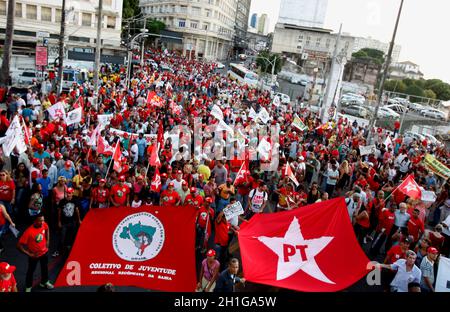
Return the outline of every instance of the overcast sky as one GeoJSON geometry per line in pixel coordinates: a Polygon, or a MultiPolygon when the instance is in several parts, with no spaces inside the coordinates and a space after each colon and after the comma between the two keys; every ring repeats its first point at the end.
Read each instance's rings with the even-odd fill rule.
{"type": "MultiPolygon", "coordinates": [[[[419,65],[426,78],[438,78],[450,83],[450,40],[448,34],[450,27],[450,0],[405,0],[396,40],[401,47],[400,61],[411,61],[419,65]]],[[[347,32],[357,36],[369,36],[387,42],[391,39],[397,13],[401,0],[329,0],[325,27],[338,32],[339,24],[343,22],[343,32],[347,32]]],[[[274,29],[278,17],[280,0],[252,0],[251,13],[264,13],[268,14],[270,21],[270,32],[274,29]]]]}

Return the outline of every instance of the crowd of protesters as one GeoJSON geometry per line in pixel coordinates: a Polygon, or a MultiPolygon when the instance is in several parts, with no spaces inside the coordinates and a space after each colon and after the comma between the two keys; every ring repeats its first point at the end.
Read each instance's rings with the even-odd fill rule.
{"type": "MultiPolygon", "coordinates": [[[[29,257],[25,291],[31,291],[33,274],[39,262],[41,269],[41,286],[52,290],[47,267],[49,257],[67,256],[79,227],[89,210],[124,206],[139,207],[143,205],[193,205],[198,207],[196,248],[200,261],[197,291],[233,291],[236,283],[246,281],[237,277],[239,263],[230,247],[242,222],[246,222],[255,214],[289,210],[341,196],[345,198],[357,239],[371,260],[383,260],[384,284],[389,291],[434,291],[434,278],[440,255],[448,257],[450,252],[450,211],[449,184],[422,163],[427,152],[446,165],[450,165],[448,149],[427,141],[420,142],[380,128],[371,130],[345,118],[324,122],[305,105],[281,104],[270,93],[233,82],[216,68],[214,63],[191,60],[169,51],[147,50],[145,66],[134,69],[131,79],[127,81],[125,67],[120,67],[103,76],[96,106],[90,82],[76,85],[59,97],[45,85],[29,89],[27,95],[10,94],[7,100],[7,109],[0,114],[0,136],[4,136],[15,115],[21,116],[30,134],[28,150],[21,154],[14,153],[0,159],[0,232],[5,235],[10,225],[19,224],[28,227],[18,241],[17,248],[29,257]],[[232,127],[241,126],[249,133],[269,125],[279,128],[279,164],[273,171],[263,170],[270,159],[258,156],[251,158],[248,151],[240,155],[237,141],[229,140],[230,132],[222,131],[224,146],[209,145],[210,136],[201,137],[201,142],[184,141],[191,134],[179,133],[177,150],[170,139],[161,139],[161,128],[164,133],[182,125],[192,128],[196,117],[200,119],[203,128],[220,123],[210,112],[215,104],[221,108],[224,122],[232,127]],[[84,114],[81,122],[68,126],[61,118],[50,119],[48,108],[62,100],[68,112],[76,105],[82,105],[84,114]],[[433,203],[411,198],[395,189],[410,174],[424,190],[434,192],[436,199],[433,203]],[[99,128],[96,140],[113,147],[120,143],[120,173],[113,169],[111,153],[99,153],[99,144],[88,144],[99,128]],[[160,160],[160,187],[156,190],[150,186],[157,166],[148,166],[155,147],[160,160]],[[246,213],[227,221],[222,210],[239,201],[246,213]],[[271,118],[266,126],[261,120],[249,116],[250,108],[258,113],[265,108],[271,118]],[[358,147],[374,143],[376,147],[375,153],[362,156],[358,147]],[[112,120],[100,129],[97,115],[111,114],[112,120]],[[219,148],[231,150],[230,157],[213,157],[219,148]],[[301,130],[292,125],[296,114],[308,129],[301,130]],[[154,91],[161,101],[156,105],[148,100],[148,93],[154,91]],[[49,244],[52,234],[58,240],[57,249],[49,251],[49,244]],[[198,144],[210,151],[199,154],[193,152],[198,144]],[[287,174],[287,164],[291,167],[297,183],[287,174]],[[384,145],[388,136],[393,145],[384,145]],[[373,138],[372,142],[365,141],[368,134],[373,138]]],[[[17,291],[14,275],[15,266],[0,262],[0,291],[17,291]]],[[[4,250],[0,234],[0,249],[2,259],[10,251],[4,250]]]]}

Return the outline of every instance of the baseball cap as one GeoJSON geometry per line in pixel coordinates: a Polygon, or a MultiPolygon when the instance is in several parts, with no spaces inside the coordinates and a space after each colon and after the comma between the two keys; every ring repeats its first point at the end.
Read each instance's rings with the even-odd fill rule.
{"type": "Polygon", "coordinates": [[[400,241],[403,243],[411,243],[411,240],[407,237],[404,238],[400,241]]]}
{"type": "Polygon", "coordinates": [[[54,152],[56,153],[54,155],[55,159],[60,159],[62,156],[62,154],[58,152],[54,152]]]}
{"type": "Polygon", "coordinates": [[[174,187],[174,183],[172,182],[171,181],[168,185],[168,187],[174,187]]]}
{"type": "Polygon", "coordinates": [[[167,178],[168,177],[166,173],[162,173],[161,176],[162,177],[167,178]]]}
{"type": "Polygon", "coordinates": [[[0,265],[0,274],[6,274],[13,273],[16,269],[16,267],[7,263],[8,262],[1,262],[0,265]]]}
{"type": "Polygon", "coordinates": [[[209,257],[215,257],[216,253],[215,250],[211,249],[207,251],[206,256],[209,257]]]}
{"type": "Polygon", "coordinates": [[[38,147],[38,149],[44,149],[45,148],[43,144],[39,144],[38,147]]]}
{"type": "Polygon", "coordinates": [[[437,254],[440,252],[434,247],[430,247],[427,249],[427,253],[437,254]]]}
{"type": "Polygon", "coordinates": [[[213,201],[211,197],[206,197],[205,202],[210,203],[214,202],[213,201]]]}
{"type": "Polygon", "coordinates": [[[67,192],[68,194],[72,194],[74,191],[74,189],[70,187],[68,189],[67,187],[67,192]]]}
{"type": "Polygon", "coordinates": [[[190,190],[191,193],[194,193],[198,190],[194,187],[191,187],[190,190]]]}
{"type": "Polygon", "coordinates": [[[185,181],[183,181],[182,184],[182,186],[186,186],[189,184],[185,181]]]}
{"type": "Polygon", "coordinates": [[[66,167],[70,167],[71,166],[71,162],[70,161],[66,161],[65,164],[66,167]]]}
{"type": "Polygon", "coordinates": [[[37,164],[39,164],[39,159],[35,158],[33,158],[32,163],[36,165],[37,164]]]}
{"type": "Polygon", "coordinates": [[[226,182],[232,182],[232,179],[231,178],[227,178],[226,182]]]}
{"type": "Polygon", "coordinates": [[[182,174],[182,172],[183,171],[179,170],[178,169],[177,174],[182,174]]]}
{"type": "Polygon", "coordinates": [[[119,179],[119,181],[125,181],[125,176],[120,176],[119,179]]]}
{"type": "Polygon", "coordinates": [[[106,183],[106,180],[105,179],[101,179],[100,178],[99,183],[106,183]]]}

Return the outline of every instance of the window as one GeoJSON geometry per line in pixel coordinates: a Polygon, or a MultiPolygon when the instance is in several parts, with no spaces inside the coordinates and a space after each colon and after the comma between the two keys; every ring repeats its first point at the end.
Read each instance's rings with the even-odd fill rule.
{"type": "Polygon", "coordinates": [[[187,13],[187,6],[180,6],[180,13],[187,13]]]}
{"type": "Polygon", "coordinates": [[[211,10],[205,10],[205,13],[206,17],[211,17],[211,10]]]}
{"type": "Polygon", "coordinates": [[[321,38],[319,37],[317,38],[316,39],[316,47],[320,47],[321,42],[321,38]]]}
{"type": "Polygon", "coordinates": [[[184,20],[179,20],[178,25],[178,27],[182,28],[186,27],[186,21],[184,20]]]}
{"type": "Polygon", "coordinates": [[[309,36],[307,36],[306,41],[306,45],[309,46],[310,45],[311,37],[309,36]]]}
{"type": "Polygon", "coordinates": [[[202,29],[204,30],[208,30],[209,28],[209,24],[208,23],[204,23],[202,29]]]}
{"type": "Polygon", "coordinates": [[[92,25],[92,14],[86,13],[82,13],[82,26],[86,26],[91,27],[92,25]]]}
{"type": "Polygon", "coordinates": [[[0,15],[6,15],[6,1],[0,1],[0,15]]]}
{"type": "Polygon", "coordinates": [[[51,19],[52,11],[50,7],[41,7],[41,21],[44,21],[51,22],[51,19]]]}
{"type": "Polygon", "coordinates": [[[298,41],[301,42],[302,42],[304,37],[302,36],[304,35],[300,35],[298,38],[298,41]]]}
{"type": "Polygon", "coordinates": [[[15,17],[22,18],[22,3],[16,3],[15,13],[15,17]]]}
{"type": "Polygon", "coordinates": [[[191,21],[190,26],[191,28],[196,29],[198,28],[198,21],[191,21]]]}
{"type": "Polygon", "coordinates": [[[326,47],[329,48],[331,43],[331,39],[329,37],[326,41],[326,47]]]}
{"type": "Polygon", "coordinates": [[[27,4],[26,9],[26,17],[27,19],[31,19],[36,20],[37,18],[37,6],[35,5],[31,5],[27,4]]]}
{"type": "Polygon", "coordinates": [[[62,9],[55,9],[55,22],[61,22],[61,16],[62,18],[61,10],[62,9]]]}
{"type": "Polygon", "coordinates": [[[107,19],[107,28],[111,29],[115,29],[116,25],[116,18],[111,16],[108,16],[107,19]]]}
{"type": "Polygon", "coordinates": [[[201,8],[197,7],[192,7],[192,14],[195,15],[201,15],[201,8]]]}

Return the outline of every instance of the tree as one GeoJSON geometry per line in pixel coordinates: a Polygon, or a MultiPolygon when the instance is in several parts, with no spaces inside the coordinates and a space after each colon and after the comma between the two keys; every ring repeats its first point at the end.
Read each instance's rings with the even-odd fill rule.
{"type": "MultiPolygon", "coordinates": [[[[411,96],[422,97],[424,96],[424,90],[414,84],[411,85],[406,88],[406,89],[405,93],[411,96]]],[[[412,98],[411,101],[414,101],[414,98],[412,98]]]]}
{"type": "Polygon", "coordinates": [[[256,63],[260,68],[262,72],[268,73],[272,73],[272,64],[274,64],[275,62],[274,74],[277,74],[281,69],[283,61],[281,57],[278,55],[263,51],[263,52],[259,53],[259,54],[256,59],[256,63]]]}
{"type": "Polygon", "coordinates": [[[377,64],[381,65],[385,62],[384,56],[384,52],[376,49],[366,48],[364,48],[352,54],[352,57],[356,59],[367,60],[371,61],[377,64]]]}
{"type": "Polygon", "coordinates": [[[13,35],[14,28],[15,6],[15,0],[8,0],[8,7],[6,27],[5,33],[4,50],[1,70],[0,75],[0,86],[4,87],[9,84],[10,76],[10,60],[12,55],[13,35]]]}
{"type": "Polygon", "coordinates": [[[436,99],[436,94],[432,91],[434,90],[429,89],[425,89],[427,90],[424,90],[424,97],[434,99],[436,99]]]}
{"type": "Polygon", "coordinates": [[[156,20],[157,19],[150,19],[152,20],[147,20],[146,25],[146,27],[149,31],[149,33],[153,33],[160,34],[161,30],[163,30],[166,28],[166,24],[164,22],[156,20]]]}
{"type": "Polygon", "coordinates": [[[397,80],[388,80],[385,82],[384,89],[384,90],[393,92],[404,93],[406,92],[407,87],[403,81],[397,80]]]}
{"type": "Polygon", "coordinates": [[[125,0],[123,1],[122,20],[128,19],[132,17],[140,14],[139,0],[125,0]]]}

